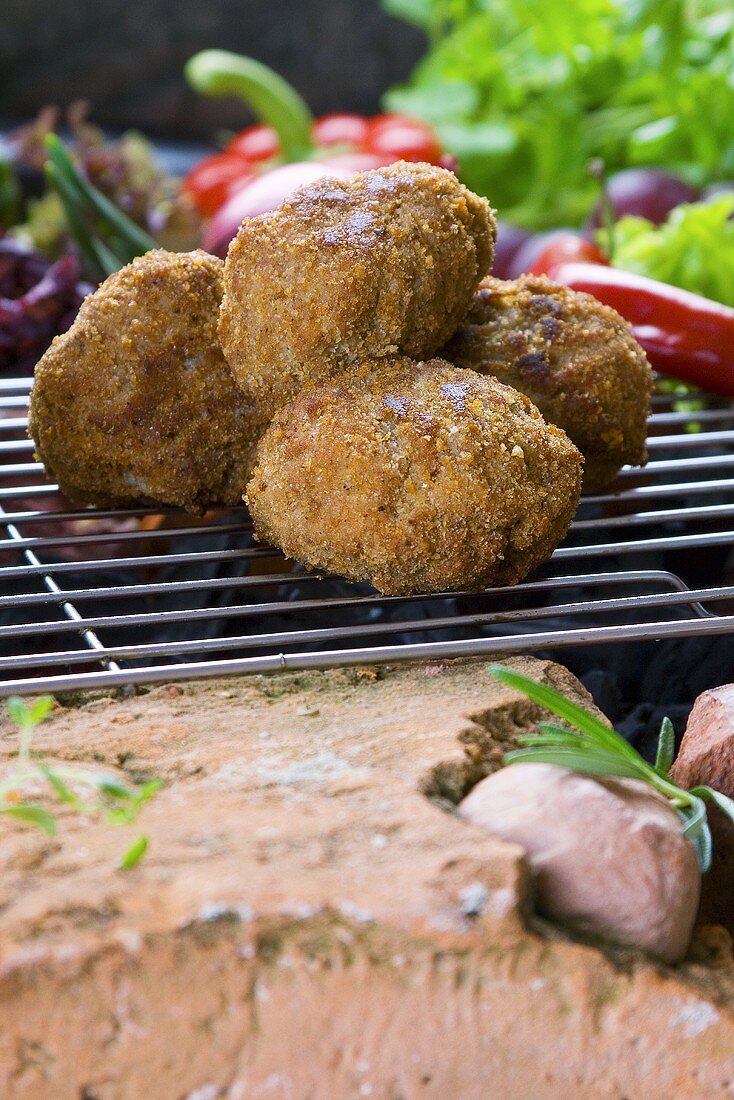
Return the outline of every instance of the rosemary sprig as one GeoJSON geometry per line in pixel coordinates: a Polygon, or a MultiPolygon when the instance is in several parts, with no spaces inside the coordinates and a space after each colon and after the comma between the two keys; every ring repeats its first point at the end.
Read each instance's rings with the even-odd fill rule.
{"type": "Polygon", "coordinates": [[[62,141],[54,134],[48,134],[45,140],[48,156],[46,167],[47,179],[59,196],[72,234],[87,262],[97,276],[104,277],[123,267],[133,259],[157,247],[157,242],[86,179],[77,168],[62,141]]]}
{"type": "Polygon", "coordinates": [[[632,778],[645,782],[668,799],[683,821],[683,832],[693,842],[702,872],[707,872],[711,863],[711,835],[707,817],[706,800],[711,801],[734,822],[734,800],[708,786],[697,786],[685,791],[668,777],[674,753],[674,732],[670,719],[664,718],[660,731],[655,765],[651,765],[619,734],[588,711],[553,689],[509,668],[494,665],[491,670],[495,678],[520,692],[568,723],[571,729],[549,722],[539,722],[537,733],[522,736],[518,739],[522,747],[506,754],[503,761],[508,765],[519,762],[540,762],[554,764],[584,774],[632,778]]]}
{"type": "MultiPolygon", "coordinates": [[[[22,791],[24,787],[41,784],[49,789],[59,802],[69,806],[76,812],[111,825],[131,825],[136,821],[144,804],[154,796],[163,784],[158,780],[147,781],[138,788],[129,787],[113,776],[62,764],[52,766],[32,752],[32,738],[35,727],[44,720],[54,704],[52,697],[44,696],[29,704],[15,696],[8,700],[8,711],[19,731],[20,741],[17,763],[0,785],[0,813],[41,829],[49,835],[55,835],[57,828],[56,816],[37,800],[24,797],[22,791]]],[[[141,834],[118,859],[117,868],[127,869],[136,865],[148,849],[148,838],[141,834]]]]}

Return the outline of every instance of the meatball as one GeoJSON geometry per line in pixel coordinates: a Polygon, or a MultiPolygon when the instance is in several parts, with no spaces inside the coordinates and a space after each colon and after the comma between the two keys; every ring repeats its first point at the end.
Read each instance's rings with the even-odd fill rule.
{"type": "Polygon", "coordinates": [[[547,420],[563,428],[585,457],[584,488],[602,488],[610,482],[623,464],[643,465],[646,460],[646,423],[653,376],[645,354],[632,335],[631,328],[618,314],[589,295],[569,290],[543,277],[524,276],[512,282],[489,278],[482,281],[466,320],[440,353],[457,365],[488,374],[528,395],[547,420]]]}
{"type": "Polygon", "coordinates": [[[491,267],[496,227],[489,204],[463,187],[453,173],[428,164],[400,163],[346,179],[324,178],[304,187],[272,213],[244,221],[228,251],[219,333],[224,351],[240,386],[272,413],[307,382],[331,376],[350,363],[404,354],[418,359],[430,355],[451,335],[468,309],[479,280],[491,267]]]}
{"type": "Polygon", "coordinates": [[[218,344],[216,326],[222,291],[222,261],[201,252],[175,254],[156,249],[111,276],[85,300],[71,329],[56,339],[37,365],[31,396],[29,430],[49,476],[57,480],[63,493],[72,500],[109,507],[134,502],[160,502],[199,511],[207,504],[233,504],[239,501],[252,469],[255,445],[265,422],[236,385],[218,344]]]}
{"type": "Polygon", "coordinates": [[[485,588],[488,584],[514,584],[549,556],[566,531],[578,503],[583,459],[561,430],[547,425],[529,399],[496,381],[437,359],[421,364],[404,358],[393,363],[369,361],[305,390],[278,412],[259,444],[256,468],[246,494],[258,537],[279,545],[288,556],[355,581],[368,581],[385,594],[485,588]]]}

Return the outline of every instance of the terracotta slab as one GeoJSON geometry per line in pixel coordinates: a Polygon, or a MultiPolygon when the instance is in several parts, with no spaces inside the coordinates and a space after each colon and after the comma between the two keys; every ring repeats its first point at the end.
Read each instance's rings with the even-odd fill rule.
{"type": "MultiPolygon", "coordinates": [[[[152,845],[144,863],[127,873],[113,866],[131,837],[67,817],[54,840],[5,821],[0,822],[0,1097],[51,1100],[205,1100],[262,1097],[289,1100],[374,1097],[390,1100],[507,1097],[722,1097],[734,1094],[734,970],[725,933],[702,935],[685,965],[671,971],[628,953],[606,954],[525,922],[528,880],[521,850],[493,840],[450,814],[451,805],[539,715],[534,707],[492,680],[484,661],[245,678],[155,689],[134,699],[84,698],[53,714],[36,741],[51,758],[98,763],[138,779],[154,775],[169,781],[142,817],[152,845]]],[[[559,665],[521,658],[512,664],[581,698],[584,690],[559,665]]],[[[7,723],[0,726],[0,750],[9,758],[16,742],[7,723]]]]}

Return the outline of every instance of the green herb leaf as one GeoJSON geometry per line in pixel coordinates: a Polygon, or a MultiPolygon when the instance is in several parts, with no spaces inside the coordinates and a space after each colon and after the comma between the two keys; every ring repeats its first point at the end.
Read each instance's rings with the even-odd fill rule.
{"type": "Polygon", "coordinates": [[[734,822],[734,800],[723,794],[708,786],[698,786],[691,789],[689,793],[712,801],[727,817],[734,822]]]}
{"type": "Polygon", "coordinates": [[[492,666],[491,671],[495,678],[521,692],[526,696],[570,723],[598,745],[618,752],[637,762],[641,759],[632,747],[612,729],[605,725],[586,709],[568,699],[551,687],[537,682],[512,669],[502,666],[492,666]]]}
{"type": "Polygon", "coordinates": [[[689,792],[692,796],[690,805],[678,811],[684,822],[683,832],[694,844],[697,856],[702,873],[706,873],[711,867],[712,844],[705,803],[698,797],[689,792]]]}
{"type": "Polygon", "coordinates": [[[123,801],[131,800],[134,796],[133,791],[113,777],[105,776],[95,777],[95,784],[101,793],[111,798],[123,801]]]}
{"type": "Polygon", "coordinates": [[[602,158],[610,174],[634,164],[669,168],[698,185],[734,177],[734,83],[731,79],[734,35],[730,9],[719,0],[685,3],[679,0],[493,0],[381,0],[388,11],[425,30],[430,46],[405,85],[387,91],[384,107],[414,113],[436,127],[446,149],[459,157],[461,177],[470,188],[487,196],[507,220],[533,229],[582,224],[599,198],[599,188],[585,170],[591,158],[602,158]],[[478,152],[483,135],[503,134],[504,151],[478,152]],[[443,95],[453,84],[463,91],[443,95]]]}
{"type": "Polygon", "coordinates": [[[47,695],[36,698],[31,705],[31,718],[34,724],[40,724],[47,716],[54,707],[55,703],[53,697],[47,695]]]}
{"type": "Polygon", "coordinates": [[[544,723],[537,728],[542,732],[518,736],[517,740],[520,744],[529,746],[552,745],[563,746],[584,751],[593,747],[593,742],[582,734],[559,727],[554,727],[550,724],[544,723]]]}
{"type": "Polygon", "coordinates": [[[133,823],[136,819],[138,815],[138,811],[136,805],[131,802],[123,805],[118,805],[112,808],[102,810],[103,816],[106,823],[112,825],[128,825],[133,823]]]}
{"type": "Polygon", "coordinates": [[[79,804],[79,799],[64,782],[57,772],[44,763],[39,761],[38,767],[51,787],[54,791],[64,803],[77,807],[79,804]]]}
{"type": "MultiPolygon", "coordinates": [[[[0,793],[1,798],[17,795],[23,784],[43,778],[57,797],[79,813],[115,825],[128,825],[137,819],[144,804],[153,797],[164,783],[156,779],[143,783],[139,789],[128,787],[114,777],[68,765],[51,766],[42,760],[32,758],[30,750],[33,727],[43,720],[55,702],[50,696],[38,697],[31,705],[18,697],[8,699],[8,711],[21,732],[17,765],[3,781],[0,793]],[[71,782],[82,794],[69,787],[71,782]]],[[[40,828],[50,835],[56,833],[56,820],[52,813],[36,803],[19,801],[0,805],[0,813],[40,828]]],[[[148,845],[147,837],[141,836],[132,844],[118,865],[124,868],[133,867],[143,857],[148,845]]]]}
{"type": "Polygon", "coordinates": [[[7,701],[7,708],[11,718],[15,725],[22,729],[33,725],[31,714],[31,709],[27,703],[22,698],[15,696],[11,696],[7,701]]]}
{"type": "MultiPolygon", "coordinates": [[[[639,217],[625,216],[614,225],[614,265],[685,289],[734,307],[734,286],[731,276],[734,265],[734,190],[717,195],[705,201],[680,205],[671,211],[666,221],[659,226],[639,217]]],[[[598,237],[603,244],[608,243],[608,234],[602,231],[598,237]]]]}
{"type": "Polygon", "coordinates": [[[504,761],[508,766],[518,762],[545,763],[567,768],[582,774],[630,778],[645,782],[666,797],[683,821],[683,833],[694,845],[702,873],[709,869],[711,861],[711,837],[704,798],[711,799],[734,822],[734,800],[708,787],[702,786],[687,791],[673,783],[667,775],[673,753],[673,726],[666,718],[662,724],[656,767],[652,768],[619,734],[602,726],[595,717],[553,690],[503,666],[493,666],[492,671],[496,678],[563,717],[577,727],[575,731],[547,722],[539,724],[539,733],[520,736],[518,740],[522,747],[505,755],[504,761]]]}
{"type": "Polygon", "coordinates": [[[695,835],[691,838],[694,844],[699,865],[702,874],[707,873],[711,869],[712,855],[712,847],[713,849],[710,827],[707,820],[704,820],[695,835]]]}
{"type": "Polygon", "coordinates": [[[163,780],[155,779],[144,782],[135,796],[135,802],[139,808],[146,802],[150,800],[164,785],[163,780]]]}
{"type": "Polygon", "coordinates": [[[591,749],[576,751],[563,746],[533,747],[529,746],[507,753],[504,758],[505,765],[521,762],[549,763],[581,773],[605,776],[641,779],[640,770],[620,756],[591,749]]]}
{"type": "Polygon", "coordinates": [[[54,816],[42,807],[30,803],[0,808],[0,813],[20,821],[37,826],[49,835],[54,835],[56,831],[56,822],[54,816]]]}
{"type": "Polygon", "coordinates": [[[118,868],[126,870],[136,866],[141,860],[145,854],[149,846],[148,838],[144,835],[142,835],[135,840],[125,852],[118,862],[118,868]]]}
{"type": "Polygon", "coordinates": [[[659,735],[655,765],[655,768],[664,775],[667,776],[674,757],[675,745],[675,737],[673,725],[669,718],[665,717],[662,722],[659,735]]]}

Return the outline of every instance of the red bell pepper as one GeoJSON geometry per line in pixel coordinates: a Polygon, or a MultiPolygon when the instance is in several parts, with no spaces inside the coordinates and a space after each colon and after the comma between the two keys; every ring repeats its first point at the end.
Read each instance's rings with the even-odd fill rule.
{"type": "Polygon", "coordinates": [[[595,263],[563,263],[547,272],[551,278],[575,290],[586,292],[613,308],[631,323],[635,336],[646,352],[653,368],[715,393],[734,397],[734,309],[694,293],[636,274],[595,263]]]}
{"type": "MultiPolygon", "coordinates": [[[[260,178],[289,164],[293,170],[287,175],[293,182],[292,190],[314,178],[314,167],[323,166],[323,175],[334,167],[336,176],[381,166],[401,159],[434,163],[453,169],[456,163],[442,152],[435,134],[424,122],[401,115],[385,114],[370,119],[354,114],[333,114],[314,120],[304,100],[282,77],[257,61],[225,51],[207,50],[193,56],[185,67],[186,77],[195,89],[205,95],[237,95],[261,118],[261,123],[237,133],[223,152],[204,159],[191,170],[182,184],[205,217],[212,217],[237,195],[242,199],[230,209],[240,213],[231,236],[244,216],[253,216],[246,192],[249,185],[255,186],[257,212],[261,212],[268,191],[260,178]],[[297,169],[302,166],[302,181],[297,169]]],[[[283,172],[273,177],[273,202],[264,209],[271,209],[283,199],[283,172]]],[[[226,227],[222,220],[215,236],[221,238],[226,227]]]]}

